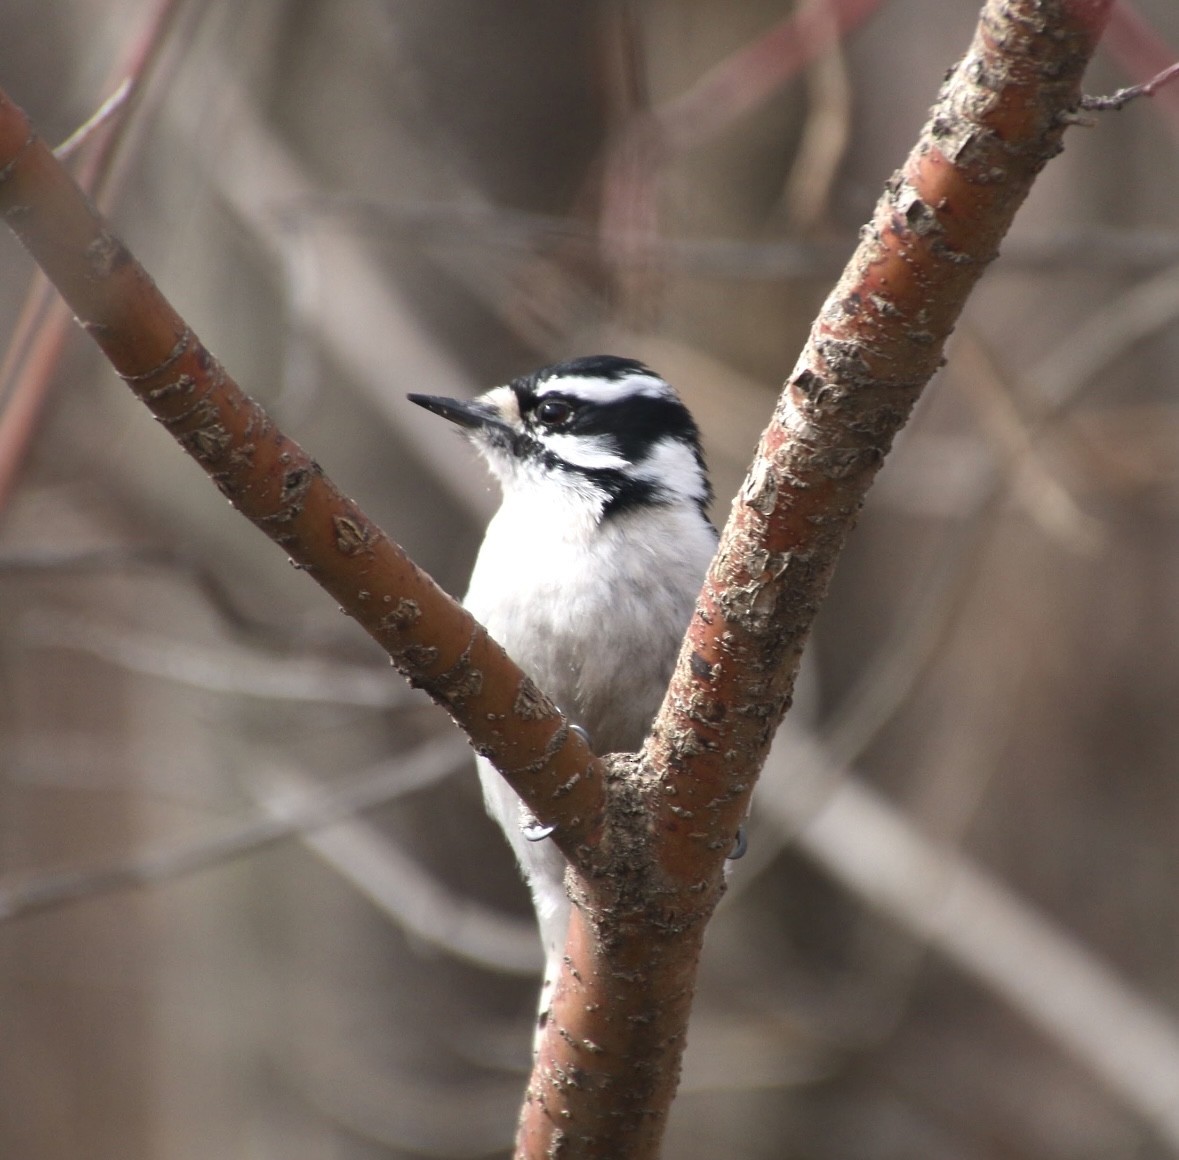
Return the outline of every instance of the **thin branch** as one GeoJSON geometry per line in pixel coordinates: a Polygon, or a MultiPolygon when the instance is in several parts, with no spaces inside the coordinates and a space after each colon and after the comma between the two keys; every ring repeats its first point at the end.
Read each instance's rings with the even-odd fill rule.
{"type": "MultiPolygon", "coordinates": [[[[5,506],[35,431],[68,335],[72,332],[70,313],[53,295],[49,282],[39,274],[31,282],[16,328],[0,367],[0,510],[5,506]]],[[[76,180],[98,205],[105,205],[117,183],[116,159],[148,79],[156,71],[187,0],[156,0],[141,28],[111,72],[106,86],[117,85],[114,95],[59,149],[64,149],[79,137],[98,142],[78,166],[76,180]],[[114,100],[121,115],[106,134],[98,134],[96,120],[109,124],[113,110],[106,109],[114,100]]]]}
{"type": "Polygon", "coordinates": [[[711,138],[770,97],[836,41],[861,25],[881,7],[881,0],[809,0],[776,25],[711,68],[685,92],[661,104],[652,115],[667,149],[676,152],[692,148],[711,138]]]}
{"type": "MultiPolygon", "coordinates": [[[[1179,271],[1177,267],[1135,287],[1097,311],[1056,350],[1045,356],[1026,378],[1042,404],[1032,419],[1013,415],[1002,421],[1011,425],[998,476],[975,493],[966,509],[956,513],[955,524],[938,559],[924,570],[888,640],[864,669],[826,728],[824,742],[834,761],[852,764],[901,705],[925,670],[982,572],[980,562],[992,536],[998,507],[1012,491],[1021,491],[1021,471],[1040,442],[1055,431],[1084,394],[1085,388],[1121,350],[1179,316],[1179,271]]],[[[1102,527],[1081,511],[1073,497],[1040,465],[1041,487],[1053,489],[1053,511],[1039,515],[1045,525],[1062,521],[1070,543],[1079,551],[1087,552],[1102,536],[1102,527]]],[[[1007,384],[985,382],[998,373],[993,367],[976,366],[973,384],[1010,396],[1007,384]]],[[[968,335],[968,349],[979,340],[968,335]]]]}
{"type": "Polygon", "coordinates": [[[632,119],[610,150],[602,167],[601,248],[610,262],[626,275],[627,298],[634,301],[636,289],[649,286],[654,245],[658,237],[658,189],[663,171],[672,158],[711,139],[772,96],[829,47],[869,18],[880,6],[881,0],[808,0],[768,30],[717,63],[683,93],[632,119]]]}
{"type": "Polygon", "coordinates": [[[280,816],[272,813],[224,825],[195,839],[143,853],[103,866],[36,875],[0,888],[0,922],[51,909],[63,904],[119,890],[139,888],[178,878],[255,852],[298,833],[333,824],[343,818],[437,783],[456,769],[468,754],[461,741],[451,736],[425,744],[413,752],[381,764],[336,789],[305,795],[297,806],[293,805],[280,816]]]}
{"type": "Polygon", "coordinates": [[[60,161],[66,161],[73,157],[87,141],[127,105],[135,89],[135,83],[131,77],[125,77],[110,95],[104,100],[90,117],[54,149],[54,154],[60,161]]]}
{"type": "MultiPolygon", "coordinates": [[[[283,1036],[272,1063],[285,1089],[339,1132],[355,1152],[359,1141],[370,1145],[359,1149],[377,1155],[408,1156],[438,1160],[483,1160],[504,1155],[511,1142],[503,1112],[518,1081],[486,1071],[470,1081],[434,1069],[422,1068],[412,1053],[369,1055],[362,1035],[339,1033],[283,1036]]],[[[307,987],[296,992],[294,1003],[313,1026],[323,1025],[314,1013],[337,1008],[338,996],[307,987]]],[[[290,1149],[277,1143],[272,1148],[280,1155],[290,1154],[290,1149]]]]}
{"type": "Polygon", "coordinates": [[[759,812],[772,818],[810,859],[852,892],[954,962],[1042,1030],[1148,1121],[1171,1146],[1179,1148],[1179,1025],[1174,1014],[1142,995],[1044,914],[1038,913],[977,865],[927,836],[867,785],[831,762],[830,755],[792,730],[788,747],[789,771],[778,770],[777,791],[759,797],[759,812]]]}
{"type": "Polygon", "coordinates": [[[1068,406],[1097,381],[1102,371],[1111,365],[1129,347],[1173,322],[1179,315],[1179,264],[1175,264],[1152,277],[1136,284],[1094,310],[1049,352],[1041,357],[1023,376],[1040,400],[1041,414],[1035,417],[1034,425],[1042,424],[1068,406]]]}
{"type": "Polygon", "coordinates": [[[1139,98],[1152,96],[1160,89],[1179,77],[1179,61],[1158,73],[1149,81],[1119,89],[1112,94],[1104,96],[1096,96],[1086,95],[1081,98],[1080,107],[1085,110],[1098,111],[1119,110],[1129,103],[1139,98]]]}
{"type": "MultiPolygon", "coordinates": [[[[362,240],[338,233],[317,253],[321,285],[331,290],[316,296],[313,314],[289,320],[312,334],[374,409],[415,453],[421,465],[469,510],[488,519],[495,507],[485,474],[471,456],[454,455],[453,433],[417,407],[405,403],[402,393],[421,389],[423,383],[453,396],[476,394],[477,387],[469,375],[421,321],[413,307],[362,240]]],[[[210,175],[227,208],[279,267],[284,264],[290,232],[278,207],[320,200],[323,196],[310,173],[262,116],[257,103],[228,62],[214,55],[203,59],[201,70],[181,70],[163,118],[164,124],[194,154],[200,170],[210,175]],[[210,131],[208,94],[215,93],[219,124],[210,131]]],[[[286,303],[292,314],[310,306],[309,302],[297,300],[286,303]]]]}
{"type": "Polygon", "coordinates": [[[982,429],[996,446],[996,456],[1009,480],[1007,488],[1025,508],[1045,533],[1074,552],[1092,557],[1105,542],[1102,524],[1082,511],[1074,496],[1048,464],[1037,440],[1033,423],[1022,413],[1010,384],[1000,372],[983,341],[969,328],[960,328],[954,347],[953,374],[966,390],[967,399],[981,420],[982,429]]]}
{"type": "MultiPolygon", "coordinates": [[[[1150,83],[1174,64],[1177,54],[1130,0],[1119,0],[1112,12],[1107,33],[1103,41],[1103,48],[1117,61],[1133,80],[1150,83]]],[[[1152,102],[1152,108],[1162,116],[1173,137],[1179,137],[1179,89],[1164,86],[1158,93],[1157,100],[1152,102]]]]}
{"type": "Polygon", "coordinates": [[[239,605],[235,594],[219,575],[189,551],[179,546],[143,544],[121,544],[97,548],[46,548],[0,553],[0,578],[18,578],[24,576],[70,575],[108,572],[141,568],[160,568],[179,573],[190,580],[225,627],[241,637],[274,645],[288,645],[291,640],[291,630],[258,620],[239,605]]]}
{"type": "MultiPolygon", "coordinates": [[[[528,257],[556,243],[587,258],[604,235],[602,231],[568,218],[527,212],[502,206],[440,202],[379,205],[350,196],[326,193],[302,196],[284,202],[277,218],[285,229],[293,229],[306,218],[331,219],[341,227],[456,251],[466,260],[474,246],[528,257]]],[[[652,239],[653,256],[661,264],[689,274],[749,280],[811,279],[838,275],[855,244],[855,236],[850,233],[818,238],[781,238],[762,242],[711,237],[652,239]]],[[[1179,234],[1172,230],[1064,226],[1022,228],[1004,241],[1003,269],[1045,269],[1153,270],[1179,260],[1179,234]]]]}
{"type": "Polygon", "coordinates": [[[999,484],[978,497],[971,510],[950,531],[937,558],[925,569],[897,615],[894,630],[867,663],[823,730],[825,746],[836,762],[849,763],[856,761],[901,708],[945,644],[982,575],[982,562],[995,533],[998,502],[1006,492],[999,484]]]}
{"type": "Polygon", "coordinates": [[[373,665],[348,664],[319,656],[273,655],[220,643],[211,648],[172,636],[104,625],[87,617],[56,614],[30,614],[21,621],[18,638],[32,645],[82,652],[132,672],[223,695],[383,710],[405,707],[413,694],[404,684],[388,680],[388,672],[373,665]]]}
{"type": "MultiPolygon", "coordinates": [[[[322,795],[307,778],[276,771],[255,790],[263,810],[272,817],[296,825],[303,844],[365,896],[404,931],[458,958],[497,972],[538,976],[543,961],[534,922],[496,913],[467,898],[458,898],[369,823],[353,817],[314,827],[298,822],[318,806],[322,812],[322,795]]],[[[454,763],[462,760],[451,741],[454,763]]]]}
{"type": "Polygon", "coordinates": [[[785,185],[783,198],[791,225],[800,232],[812,229],[828,216],[830,195],[851,138],[853,101],[853,89],[834,10],[827,6],[819,10],[818,19],[824,26],[825,51],[818,52],[805,71],[807,86],[807,115],[785,185]]]}

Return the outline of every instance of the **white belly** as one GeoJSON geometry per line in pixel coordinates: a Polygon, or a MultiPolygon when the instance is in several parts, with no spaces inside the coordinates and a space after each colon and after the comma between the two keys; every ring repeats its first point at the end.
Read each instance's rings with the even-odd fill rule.
{"type": "Polygon", "coordinates": [[[559,527],[551,520],[530,519],[506,503],[490,525],[473,573],[465,604],[572,721],[586,729],[597,753],[638,749],[662,698],[715,543],[713,532],[693,510],[662,509],[622,515],[594,529],[559,527]]]}
{"type": "MultiPolygon", "coordinates": [[[[626,513],[601,525],[579,521],[571,508],[544,509],[506,500],[489,527],[477,560],[465,605],[573,722],[585,728],[597,754],[638,749],[660,704],[715,543],[715,534],[692,508],[626,513]]],[[[538,1037],[560,968],[570,904],[564,884],[565,861],[552,841],[528,842],[521,833],[522,807],[515,793],[484,758],[477,762],[487,810],[500,823],[519,861],[533,897],[546,957],[538,1037]]]]}

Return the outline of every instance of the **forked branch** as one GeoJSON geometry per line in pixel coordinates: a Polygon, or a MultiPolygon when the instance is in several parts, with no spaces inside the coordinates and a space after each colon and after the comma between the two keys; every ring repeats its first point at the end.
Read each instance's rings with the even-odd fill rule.
{"type": "Polygon", "coordinates": [[[1112,0],[987,0],[971,50],[948,78],[915,150],[891,180],[847,270],[823,309],[786,387],[722,537],[663,708],[643,754],[599,764],[543,697],[467,614],[445,596],[230,379],[84,200],[17,109],[0,94],[0,209],[118,371],[238,509],[271,537],[385,647],[402,672],[448,708],[479,750],[493,759],[571,860],[576,900],[566,963],[522,1118],[518,1156],[645,1158],[656,1155],[675,1088],[704,926],[722,891],[721,869],[774,731],[788,705],[798,660],[837,558],[882,459],[942,357],[943,343],[1041,167],[1059,150],[1062,132],[1079,102],[1081,76],[1109,15],[1112,0]]]}

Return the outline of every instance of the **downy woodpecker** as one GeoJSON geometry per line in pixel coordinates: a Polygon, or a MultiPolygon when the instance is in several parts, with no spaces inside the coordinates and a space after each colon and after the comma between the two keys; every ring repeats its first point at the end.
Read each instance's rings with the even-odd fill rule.
{"type": "MultiPolygon", "coordinates": [[[[502,486],[503,503],[488,525],[464,604],[587,737],[596,753],[638,750],[660,704],[718,536],[706,513],[712,493],[695,422],[671,386],[640,362],[613,356],[597,356],[556,363],[468,401],[413,394],[409,399],[463,428],[502,486]]],[[[477,760],[487,810],[504,829],[532,893],[546,959],[538,1025],[543,1028],[562,957],[570,905],[564,883],[565,859],[533,823],[516,794],[487,760],[477,760]]]]}

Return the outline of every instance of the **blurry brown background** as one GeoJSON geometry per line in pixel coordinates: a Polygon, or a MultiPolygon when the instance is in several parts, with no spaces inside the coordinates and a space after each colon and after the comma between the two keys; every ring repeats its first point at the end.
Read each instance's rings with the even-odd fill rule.
{"type": "MultiPolygon", "coordinates": [[[[1156,1158],[1179,1154],[1179,564],[1175,371],[1179,348],[1179,128],[1175,106],[1159,99],[1072,130],[969,307],[940,374],[874,488],[819,622],[796,709],[761,788],[750,850],[713,925],[668,1158],[1156,1158]]],[[[404,689],[377,650],[224,503],[77,334],[71,335],[0,524],[0,1155],[7,1160],[360,1160],[504,1155],[524,1078],[535,982],[526,897],[444,715],[404,689]],[[293,811],[325,817],[322,795],[376,771],[388,801],[345,823],[239,852],[293,811]],[[156,883],[101,891],[104,870],[156,883]]],[[[884,0],[839,44],[743,114],[710,100],[657,155],[633,127],[791,13],[785,0],[398,0],[203,2],[182,2],[117,159],[114,223],[213,351],[363,506],[452,592],[460,595],[494,492],[463,444],[404,393],[469,394],[560,357],[607,351],[644,358],[679,387],[701,421],[724,516],[774,396],[884,180],[905,156],[945,70],[965,49],[979,8],[973,0],[884,0]]],[[[0,81],[54,142],[92,114],[159,5],[142,0],[7,0],[0,15],[0,81]]],[[[0,239],[0,311],[7,343],[32,273],[8,235],[0,239]]],[[[1171,0],[1139,0],[1137,12],[1165,42],[1179,46],[1179,10],[1171,0]]],[[[1140,79],[1107,52],[1088,76],[1095,93],[1140,79]]]]}

